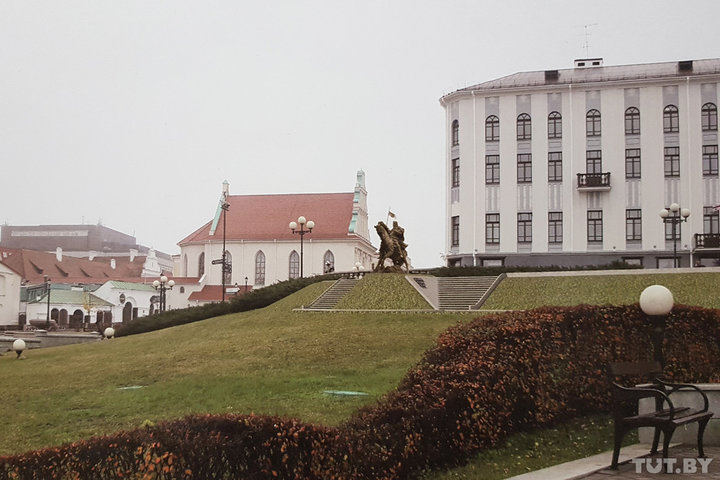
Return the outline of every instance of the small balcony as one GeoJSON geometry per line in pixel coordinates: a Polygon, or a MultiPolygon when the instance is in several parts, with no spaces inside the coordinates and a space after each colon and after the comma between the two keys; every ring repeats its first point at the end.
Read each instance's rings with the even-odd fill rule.
{"type": "Polygon", "coordinates": [[[720,249],[720,234],[694,234],[694,241],[695,249],[720,249]]]}
{"type": "Polygon", "coordinates": [[[605,173],[578,173],[577,178],[578,182],[577,187],[579,191],[608,191],[611,189],[610,178],[610,171],[605,173]]]}

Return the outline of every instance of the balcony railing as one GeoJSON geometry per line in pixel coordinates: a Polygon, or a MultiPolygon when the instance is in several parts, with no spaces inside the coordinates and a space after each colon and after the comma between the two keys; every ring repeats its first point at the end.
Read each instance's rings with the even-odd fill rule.
{"type": "Polygon", "coordinates": [[[577,176],[578,183],[577,188],[581,190],[592,191],[610,190],[611,186],[610,181],[610,171],[605,173],[578,173],[577,176]]]}
{"type": "Polygon", "coordinates": [[[720,248],[720,234],[695,234],[694,236],[696,249],[701,248],[720,248]]]}

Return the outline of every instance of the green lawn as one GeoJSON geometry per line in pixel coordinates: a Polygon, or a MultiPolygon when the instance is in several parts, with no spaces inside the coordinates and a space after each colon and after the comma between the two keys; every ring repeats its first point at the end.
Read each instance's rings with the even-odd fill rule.
{"type": "Polygon", "coordinates": [[[332,425],[345,419],[360,406],[372,402],[395,387],[406,372],[433,343],[439,333],[465,316],[447,314],[315,313],[292,312],[293,308],[310,303],[327,285],[315,284],[265,309],[221,317],[183,326],[91,344],[27,351],[24,360],[16,361],[13,353],[0,357],[0,370],[5,387],[0,392],[3,414],[0,418],[0,454],[19,452],[137,427],[147,420],[154,422],[195,413],[254,413],[297,417],[308,422],[332,425]],[[323,390],[349,390],[367,392],[368,397],[338,398],[324,394],[323,390]]]}
{"type": "Polygon", "coordinates": [[[486,309],[529,309],[544,306],[569,306],[581,304],[599,305],[606,304],[620,305],[637,303],[643,289],[654,284],[664,285],[672,291],[676,304],[696,305],[712,308],[720,308],[720,297],[718,287],[720,283],[720,273],[695,273],[691,274],[664,274],[597,276],[531,277],[505,278],[481,308],[486,309]]]}
{"type": "MultiPolygon", "coordinates": [[[[465,466],[445,471],[428,472],[421,479],[426,480],[498,480],[526,473],[573,460],[612,450],[613,431],[612,420],[608,415],[593,415],[570,420],[566,423],[548,429],[512,434],[499,448],[486,450],[480,453],[465,466]]],[[[623,444],[628,445],[637,442],[637,432],[633,432],[625,437],[623,444]]]]}
{"type": "MultiPolygon", "coordinates": [[[[195,413],[249,413],[290,416],[312,423],[335,425],[348,418],[359,407],[373,402],[393,388],[446,327],[474,317],[467,314],[399,313],[325,313],[293,312],[294,308],[311,303],[329,284],[316,283],[266,308],[144,334],[90,344],[28,351],[24,361],[16,361],[12,353],[0,357],[0,370],[5,388],[0,391],[3,414],[0,418],[0,456],[141,426],[146,421],[155,422],[195,413]],[[335,397],[322,393],[326,390],[351,390],[369,393],[368,397],[335,397]]],[[[659,282],[674,291],[676,302],[720,308],[716,290],[719,274],[678,275],[641,275],[602,277],[510,278],[503,282],[483,308],[521,309],[544,305],[605,304],[635,303],[644,286],[659,282]]],[[[351,308],[393,308],[392,297],[404,308],[425,308],[404,284],[389,287],[376,282],[381,276],[368,276],[365,286],[346,299],[351,308]]],[[[497,471],[498,479],[513,469],[537,468],[534,462],[515,465],[518,456],[534,454],[533,449],[511,439],[512,455],[501,449],[484,452],[467,470],[430,478],[471,478],[473,468],[483,472],[497,471]]],[[[571,457],[536,454],[555,463],[586,455],[586,450],[571,445],[556,449],[571,457]]],[[[605,450],[606,433],[600,433],[597,441],[583,441],[605,450]]],[[[586,427],[584,423],[565,435],[571,438],[580,436],[586,427]]],[[[398,282],[393,275],[387,281],[398,282]]]]}

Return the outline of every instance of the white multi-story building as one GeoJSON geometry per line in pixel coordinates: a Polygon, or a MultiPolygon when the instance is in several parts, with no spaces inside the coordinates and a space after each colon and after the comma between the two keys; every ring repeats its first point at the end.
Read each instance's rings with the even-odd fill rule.
{"type": "Polygon", "coordinates": [[[597,265],[619,260],[649,268],[674,266],[676,250],[679,265],[713,264],[719,253],[720,232],[717,207],[720,203],[717,112],[720,59],[604,67],[602,59],[575,60],[575,68],[519,73],[455,91],[440,98],[446,113],[447,220],[446,257],[448,265],[597,265]],[[658,213],[676,203],[682,209],[664,221],[658,213]],[[680,221],[689,208],[687,222],[680,221]]]}

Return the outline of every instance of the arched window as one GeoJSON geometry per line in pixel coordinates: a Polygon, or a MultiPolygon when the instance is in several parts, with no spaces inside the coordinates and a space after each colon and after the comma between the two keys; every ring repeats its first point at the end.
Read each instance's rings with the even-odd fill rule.
{"type": "Polygon", "coordinates": [[[517,118],[517,140],[531,140],[531,117],[526,113],[521,113],[517,118]]]}
{"type": "Polygon", "coordinates": [[[702,106],[701,114],[702,124],[702,131],[717,131],[718,127],[717,118],[717,106],[713,103],[707,103],[702,106]]]}
{"type": "Polygon", "coordinates": [[[257,251],[255,258],[255,285],[265,285],[265,279],[266,263],[265,254],[261,251],[257,251]]]}
{"type": "Polygon", "coordinates": [[[294,250],[290,253],[289,260],[289,278],[292,279],[299,278],[300,268],[300,258],[298,253],[294,250]]]}
{"type": "Polygon", "coordinates": [[[562,138],[562,117],[560,113],[556,111],[552,111],[548,116],[548,139],[557,139],[562,138]]]}
{"type": "Polygon", "coordinates": [[[679,132],[679,111],[677,107],[673,105],[667,105],[663,111],[663,127],[664,133],[675,133],[679,132]]]}
{"type": "Polygon", "coordinates": [[[592,109],[587,112],[586,119],[586,134],[588,137],[601,135],[601,117],[600,112],[596,109],[592,109]]]}
{"type": "Polygon", "coordinates": [[[228,285],[232,284],[232,255],[226,249],[225,254],[225,260],[227,265],[225,273],[224,285],[228,285]]]}
{"type": "Polygon", "coordinates": [[[634,107],[629,107],[625,112],[625,135],[636,135],[640,134],[640,112],[638,108],[634,107]]]}
{"type": "Polygon", "coordinates": [[[204,275],[205,271],[205,257],[204,252],[201,252],[198,258],[198,277],[202,277],[204,275]]]}
{"type": "Polygon", "coordinates": [[[335,268],[334,263],[335,262],[334,255],[330,250],[325,252],[323,262],[323,273],[330,273],[334,272],[335,268]]]}
{"type": "Polygon", "coordinates": [[[485,127],[486,125],[486,141],[499,141],[499,119],[496,115],[491,115],[486,118],[485,127]]]}
{"type": "Polygon", "coordinates": [[[452,123],[452,146],[456,146],[459,145],[459,124],[458,120],[454,120],[452,123]]]}

